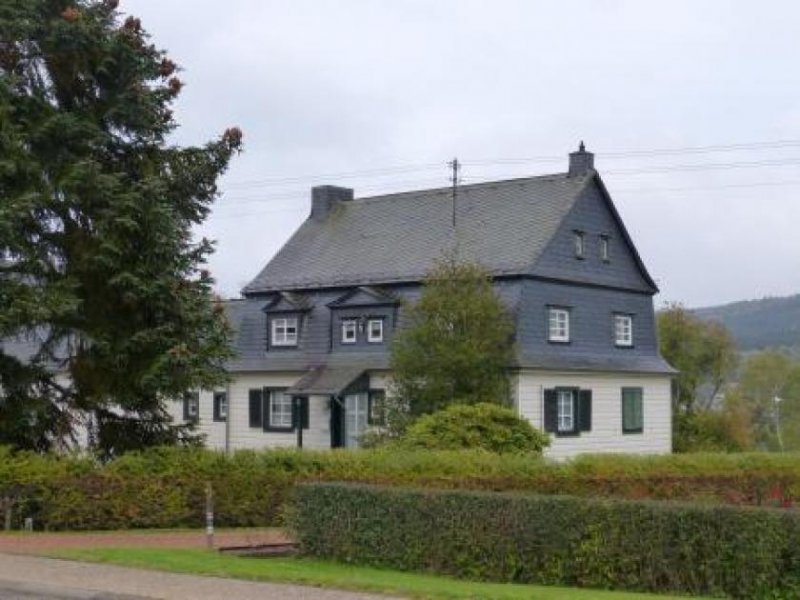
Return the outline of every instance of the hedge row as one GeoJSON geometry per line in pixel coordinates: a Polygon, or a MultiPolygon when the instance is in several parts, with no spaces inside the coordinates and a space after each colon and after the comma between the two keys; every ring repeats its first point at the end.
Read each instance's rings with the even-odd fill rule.
{"type": "Polygon", "coordinates": [[[766,508],[699,505],[695,504],[444,490],[420,490],[350,484],[318,483],[298,486],[290,516],[301,549],[306,555],[359,564],[437,573],[472,579],[724,596],[743,598],[800,598],[800,513],[766,508]]]}
{"type": "Polygon", "coordinates": [[[434,488],[460,488],[496,491],[526,491],[548,494],[699,501],[711,504],[729,504],[791,506],[800,496],[800,457],[791,454],[683,455],[657,457],[607,456],[588,457],[565,463],[554,463],[536,457],[475,452],[301,451],[291,450],[241,451],[228,456],[214,451],[198,449],[159,449],[129,454],[104,465],[86,457],[13,454],[0,447],[0,524],[6,497],[14,500],[12,525],[18,527],[24,517],[32,516],[38,529],[91,529],[196,526],[203,522],[204,490],[208,481],[215,491],[217,522],[225,526],[266,526],[279,524],[282,509],[297,481],[337,481],[434,488]]]}

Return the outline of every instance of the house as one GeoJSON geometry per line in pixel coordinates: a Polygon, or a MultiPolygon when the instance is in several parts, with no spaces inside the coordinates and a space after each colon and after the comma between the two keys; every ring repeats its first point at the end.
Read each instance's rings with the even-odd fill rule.
{"type": "Polygon", "coordinates": [[[176,411],[179,418],[196,419],[210,446],[229,449],[292,446],[323,448],[357,446],[360,434],[371,424],[390,383],[389,358],[391,340],[403,322],[403,304],[419,297],[421,281],[435,260],[457,244],[460,259],[481,263],[493,274],[495,290],[513,316],[516,326],[516,360],[509,367],[515,409],[535,426],[552,433],[551,456],[565,457],[584,452],[662,453],[671,451],[670,381],[675,371],[659,356],[652,298],[658,290],[641,259],[594,164],[594,156],[582,146],[570,155],[566,173],[460,186],[454,198],[450,187],[355,199],[353,189],[328,185],[312,188],[310,215],[282,248],[242,291],[243,298],[227,303],[227,314],[236,332],[236,357],[228,366],[233,379],[227,388],[188,394],[176,411]]]}

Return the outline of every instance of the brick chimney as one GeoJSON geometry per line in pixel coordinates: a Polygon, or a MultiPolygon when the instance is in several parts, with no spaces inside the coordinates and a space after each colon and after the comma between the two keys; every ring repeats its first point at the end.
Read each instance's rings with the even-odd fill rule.
{"type": "Polygon", "coordinates": [[[594,154],[586,151],[584,142],[581,141],[577,152],[573,152],[569,154],[569,163],[568,176],[580,176],[586,174],[594,169],[594,154]]]}
{"type": "Polygon", "coordinates": [[[328,185],[318,186],[312,188],[311,218],[317,221],[321,221],[325,219],[337,202],[343,202],[353,200],[354,196],[354,189],[328,185]]]}

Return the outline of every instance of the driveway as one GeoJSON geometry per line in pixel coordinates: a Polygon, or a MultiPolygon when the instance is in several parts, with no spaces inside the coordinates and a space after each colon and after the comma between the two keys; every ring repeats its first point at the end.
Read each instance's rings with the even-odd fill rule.
{"type": "Polygon", "coordinates": [[[261,583],[219,578],[176,574],[29,556],[0,553],[0,597],[4,600],[146,600],[150,599],[175,600],[387,600],[383,596],[292,585],[261,583]]]}

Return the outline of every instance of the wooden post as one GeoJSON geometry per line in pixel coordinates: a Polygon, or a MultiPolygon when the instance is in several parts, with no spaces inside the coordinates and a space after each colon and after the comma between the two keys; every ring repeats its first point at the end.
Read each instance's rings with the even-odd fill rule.
{"type": "Polygon", "coordinates": [[[206,541],[208,549],[214,549],[214,516],[213,495],[213,491],[211,483],[207,481],[205,491],[206,499],[205,497],[206,520],[206,541]]]}

